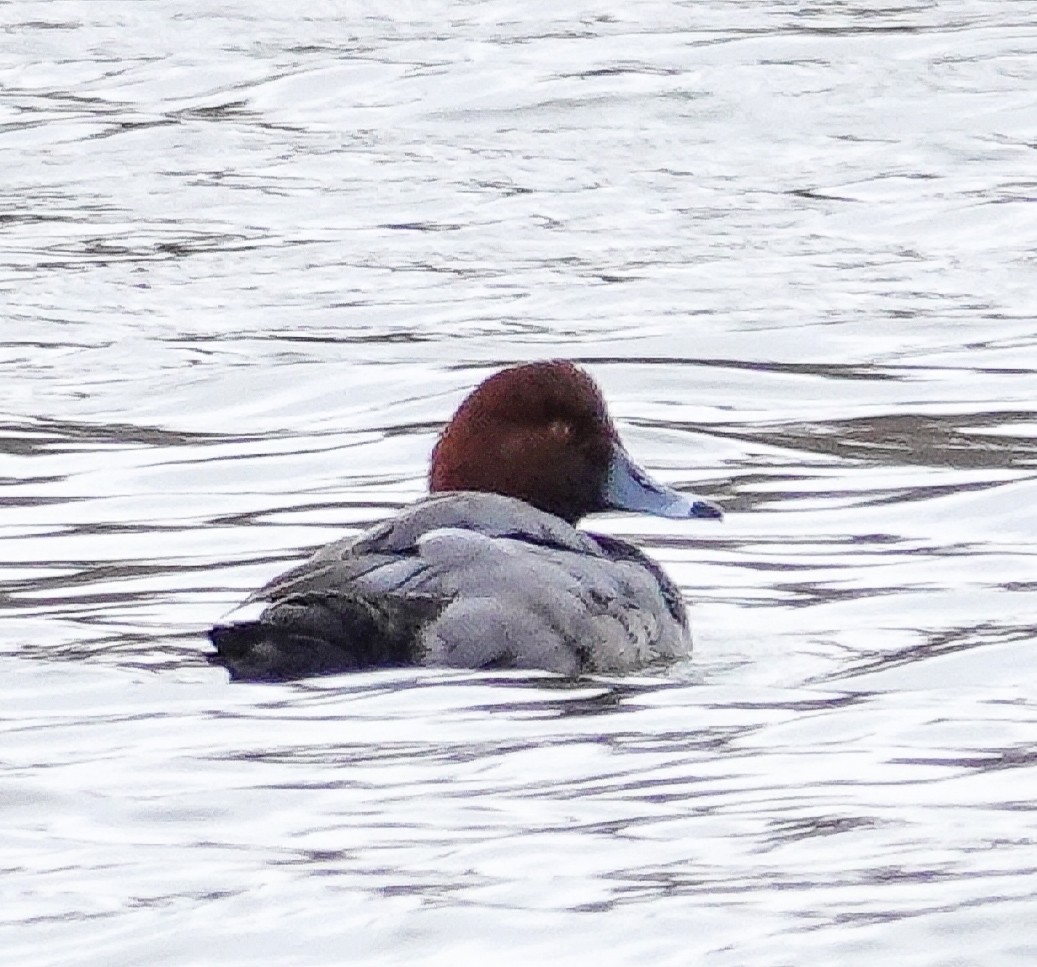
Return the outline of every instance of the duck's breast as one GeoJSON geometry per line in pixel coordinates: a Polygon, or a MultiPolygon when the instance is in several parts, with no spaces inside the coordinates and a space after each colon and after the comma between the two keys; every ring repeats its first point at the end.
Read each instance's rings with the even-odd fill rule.
{"type": "Polygon", "coordinates": [[[429,593],[433,587],[451,594],[451,602],[424,633],[426,662],[459,667],[488,667],[543,668],[568,674],[630,671],[662,659],[671,659],[689,653],[690,639],[685,622],[671,611],[652,572],[633,559],[619,560],[526,541],[519,536],[493,538],[460,528],[431,532],[421,541],[420,556],[426,567],[414,590],[429,593]]]}

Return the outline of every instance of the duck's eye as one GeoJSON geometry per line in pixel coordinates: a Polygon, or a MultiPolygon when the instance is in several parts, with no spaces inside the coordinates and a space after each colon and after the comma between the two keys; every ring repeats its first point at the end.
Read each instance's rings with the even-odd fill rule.
{"type": "Polygon", "coordinates": [[[573,426],[569,421],[562,419],[554,419],[548,426],[548,435],[560,443],[568,443],[572,438],[574,434],[574,430],[573,426]]]}

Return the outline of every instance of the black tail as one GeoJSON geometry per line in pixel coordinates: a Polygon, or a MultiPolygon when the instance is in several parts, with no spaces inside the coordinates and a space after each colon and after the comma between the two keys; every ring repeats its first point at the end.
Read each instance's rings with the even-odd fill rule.
{"type": "Polygon", "coordinates": [[[278,681],[378,667],[400,666],[421,663],[421,626],[438,615],[446,602],[426,597],[385,598],[353,593],[312,592],[292,595],[270,604],[256,621],[214,626],[208,634],[217,651],[209,660],[227,667],[233,680],[278,681]]]}

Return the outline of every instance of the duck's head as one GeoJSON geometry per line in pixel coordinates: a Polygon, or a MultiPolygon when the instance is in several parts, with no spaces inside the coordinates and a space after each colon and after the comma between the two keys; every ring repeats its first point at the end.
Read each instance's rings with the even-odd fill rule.
{"type": "Polygon", "coordinates": [[[503,370],[487,378],[461,403],[433,449],[429,478],[430,492],[466,490],[496,493],[513,497],[574,523],[589,513],[623,509],[673,519],[723,517],[718,506],[701,498],[683,494],[653,480],[625,453],[599,388],[589,374],[569,361],[555,360],[526,364],[503,370]]]}

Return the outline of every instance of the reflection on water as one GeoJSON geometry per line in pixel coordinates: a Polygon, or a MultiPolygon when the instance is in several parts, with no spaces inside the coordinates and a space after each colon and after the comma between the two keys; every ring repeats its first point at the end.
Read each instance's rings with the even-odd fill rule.
{"type": "Polygon", "coordinates": [[[6,325],[0,332],[0,610],[5,618],[0,862],[8,888],[0,944],[16,963],[436,963],[465,960],[688,964],[1032,964],[1036,954],[1033,821],[1037,784],[1033,682],[1037,433],[1032,213],[1034,33],[1021,3],[647,3],[603,13],[499,2],[431,10],[217,4],[186,17],[166,3],[10,4],[1,7],[0,270],[6,325]],[[328,540],[362,528],[421,493],[434,434],[466,390],[499,365],[546,356],[574,357],[600,378],[629,448],[664,481],[717,498],[729,512],[722,529],[614,516],[593,526],[636,539],[667,566],[693,603],[696,656],[664,677],[571,682],[538,676],[398,670],[275,686],[233,685],[207,665],[201,629],[249,590],[328,540]]]}

